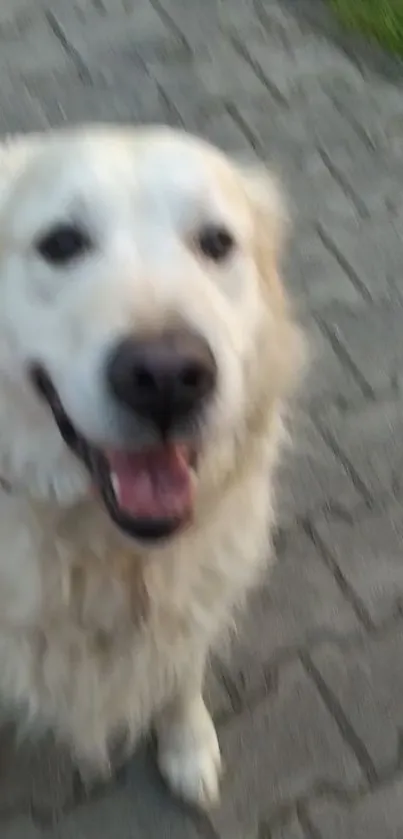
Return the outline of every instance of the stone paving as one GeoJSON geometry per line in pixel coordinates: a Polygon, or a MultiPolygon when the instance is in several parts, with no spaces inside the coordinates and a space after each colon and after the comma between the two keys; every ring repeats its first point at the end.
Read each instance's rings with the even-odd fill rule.
{"type": "Polygon", "coordinates": [[[215,662],[208,680],[209,702],[217,719],[227,768],[220,807],[207,817],[184,809],[166,794],[145,745],[109,786],[86,795],[67,756],[55,752],[50,742],[16,747],[12,726],[4,724],[0,740],[0,836],[5,839],[323,839],[403,839],[403,402],[403,67],[363,44],[343,37],[320,0],[37,0],[2,0],[0,15],[0,132],[11,132],[88,119],[128,119],[185,125],[232,151],[268,159],[281,174],[295,212],[294,229],[284,267],[301,316],[312,337],[315,364],[302,392],[294,424],[295,446],[280,475],[281,515],[277,540],[278,563],[272,579],[253,596],[231,656],[215,662]]]}

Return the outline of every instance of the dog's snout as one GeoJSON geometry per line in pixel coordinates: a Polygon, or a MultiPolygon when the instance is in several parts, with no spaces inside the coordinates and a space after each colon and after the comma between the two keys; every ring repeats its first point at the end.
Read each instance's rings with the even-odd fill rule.
{"type": "Polygon", "coordinates": [[[113,349],[107,363],[107,380],[114,397],[126,408],[154,424],[163,433],[195,416],[215,387],[217,375],[217,366],[212,352],[207,342],[200,336],[184,330],[177,330],[146,338],[127,337],[119,342],[113,349]]]}

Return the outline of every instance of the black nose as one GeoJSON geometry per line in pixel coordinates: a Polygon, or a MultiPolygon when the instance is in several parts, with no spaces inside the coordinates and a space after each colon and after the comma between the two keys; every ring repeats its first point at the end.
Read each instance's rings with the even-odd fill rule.
{"type": "Polygon", "coordinates": [[[107,364],[107,380],[114,397],[126,408],[154,424],[164,435],[173,429],[178,428],[190,418],[195,418],[207,398],[213,391],[216,383],[217,369],[216,362],[207,342],[192,332],[177,330],[142,339],[130,337],[122,340],[113,348],[107,364]]]}

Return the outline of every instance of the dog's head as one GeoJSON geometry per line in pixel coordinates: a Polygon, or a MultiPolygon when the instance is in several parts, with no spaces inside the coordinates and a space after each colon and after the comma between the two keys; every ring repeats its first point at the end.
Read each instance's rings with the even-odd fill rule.
{"type": "Polygon", "coordinates": [[[241,439],[252,433],[253,417],[264,415],[283,391],[294,363],[291,349],[293,333],[276,269],[282,209],[271,179],[250,174],[201,141],[167,130],[124,131],[92,129],[43,139],[10,180],[0,208],[0,377],[10,388],[0,398],[19,406],[3,425],[0,448],[26,449],[36,470],[47,474],[48,489],[65,487],[63,475],[79,476],[77,491],[92,485],[113,520],[127,533],[140,538],[168,537],[189,520],[198,492],[198,476],[220,468],[220,451],[227,451],[226,470],[241,439]],[[46,473],[51,461],[54,475],[46,473]]]}

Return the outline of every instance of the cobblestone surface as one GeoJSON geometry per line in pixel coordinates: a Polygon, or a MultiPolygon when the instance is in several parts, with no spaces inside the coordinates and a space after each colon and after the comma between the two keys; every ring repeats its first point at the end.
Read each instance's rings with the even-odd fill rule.
{"type": "MultiPolygon", "coordinates": [[[[312,825],[316,825],[318,830],[322,830],[321,834],[329,839],[337,839],[341,836],[347,836],[351,839],[367,839],[371,836],[381,836],[390,839],[398,839],[402,836],[403,812],[403,783],[401,778],[397,778],[394,782],[381,787],[371,795],[367,795],[350,805],[338,804],[334,801],[324,801],[312,808],[312,825]]],[[[292,839],[291,833],[288,839],[292,839]]]]}
{"type": "Polygon", "coordinates": [[[0,129],[2,133],[92,119],[167,122],[198,131],[229,150],[270,161],[285,182],[294,216],[294,230],[284,262],[285,273],[312,341],[314,364],[303,390],[294,426],[295,446],[280,475],[279,561],[272,578],[253,596],[231,653],[215,661],[208,680],[207,698],[219,725],[227,770],[221,806],[208,817],[182,809],[164,790],[145,745],[109,786],[86,794],[70,761],[49,743],[16,745],[13,728],[5,722],[0,731],[0,836],[5,839],[161,839],[393,839],[403,838],[403,607],[402,518],[403,206],[403,67],[364,43],[343,35],[322,0],[109,0],[3,0],[0,9],[0,129]]]}

